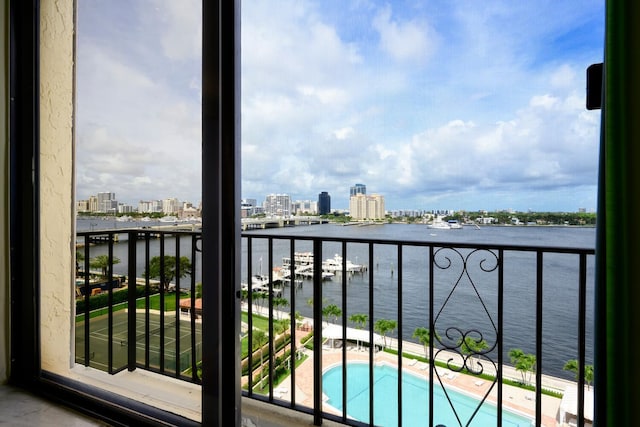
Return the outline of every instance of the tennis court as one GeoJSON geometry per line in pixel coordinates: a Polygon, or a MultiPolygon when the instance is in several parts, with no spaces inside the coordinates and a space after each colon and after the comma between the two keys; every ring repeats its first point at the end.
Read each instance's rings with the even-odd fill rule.
{"type": "MultiPolygon", "coordinates": [[[[161,368],[161,360],[164,360],[164,371],[169,374],[176,374],[176,326],[177,320],[174,312],[164,316],[164,337],[161,336],[162,328],[160,314],[149,313],[149,327],[145,326],[145,313],[136,313],[136,335],[135,340],[137,365],[144,365],[148,354],[149,368],[156,370],[161,368]],[[148,346],[145,338],[148,334],[148,346]]],[[[108,344],[109,340],[108,315],[90,318],[89,359],[89,366],[108,372],[108,344]]],[[[128,337],[128,319],[126,310],[121,310],[113,313],[112,355],[113,359],[113,371],[126,367],[129,342],[128,337]]],[[[190,317],[183,317],[179,322],[179,371],[182,372],[191,367],[192,337],[190,317]]],[[[76,363],[84,364],[85,348],[84,321],[76,322],[76,363]]],[[[195,339],[196,362],[201,360],[201,324],[196,322],[195,339]]]]}

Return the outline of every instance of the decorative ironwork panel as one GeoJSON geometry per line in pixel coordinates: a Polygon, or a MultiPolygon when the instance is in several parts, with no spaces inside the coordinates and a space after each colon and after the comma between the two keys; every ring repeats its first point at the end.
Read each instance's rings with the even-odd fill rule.
{"type": "MultiPolygon", "coordinates": [[[[488,249],[463,250],[450,247],[443,247],[435,250],[433,260],[435,301],[432,302],[435,315],[432,327],[437,344],[434,359],[446,360],[447,368],[454,372],[479,376],[489,374],[494,378],[475,409],[467,419],[453,403],[444,381],[438,369],[434,369],[435,375],[460,425],[469,425],[497,383],[497,373],[500,368],[497,357],[501,336],[498,326],[501,307],[497,307],[498,271],[501,261],[496,251],[488,249]],[[472,313],[476,321],[460,324],[460,317],[456,315],[461,312],[472,313]]],[[[479,386],[484,385],[485,378],[475,383],[479,386]]]]}

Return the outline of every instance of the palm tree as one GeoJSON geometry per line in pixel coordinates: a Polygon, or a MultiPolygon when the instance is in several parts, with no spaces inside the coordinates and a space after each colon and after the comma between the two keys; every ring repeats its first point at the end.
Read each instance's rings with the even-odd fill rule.
{"type": "Polygon", "coordinates": [[[260,387],[263,380],[263,349],[264,345],[268,342],[268,335],[264,332],[266,331],[255,329],[252,334],[252,348],[258,347],[260,352],[260,387]]]}
{"type": "MultiPolygon", "coordinates": [[[[571,359],[566,362],[563,368],[563,370],[574,372],[576,381],[578,379],[579,371],[579,367],[577,359],[571,359]]],[[[586,383],[589,389],[592,381],[593,381],[594,373],[594,369],[593,365],[585,365],[584,370],[584,379],[586,383]]]]}
{"type": "Polygon", "coordinates": [[[332,323],[335,323],[342,312],[340,308],[337,305],[333,304],[329,304],[323,308],[322,313],[323,317],[326,317],[328,323],[330,318],[333,318],[334,322],[332,323]]]}
{"type": "MultiPolygon", "coordinates": [[[[418,338],[419,342],[423,344],[425,352],[425,357],[429,358],[428,357],[428,351],[430,344],[430,329],[423,327],[417,327],[413,333],[413,338],[418,338]]],[[[438,334],[434,332],[434,337],[439,338],[438,334]]]]}
{"type": "Polygon", "coordinates": [[[120,263],[120,258],[113,256],[110,264],[108,255],[98,255],[90,260],[90,268],[97,268],[101,270],[103,276],[107,276],[107,270],[110,265],[114,265],[120,263]]]}
{"type": "Polygon", "coordinates": [[[273,305],[274,307],[277,311],[277,317],[279,321],[283,315],[279,309],[281,307],[287,307],[289,306],[289,302],[286,298],[280,297],[276,297],[274,298],[273,299],[273,305]]]}
{"type": "Polygon", "coordinates": [[[397,326],[397,322],[394,320],[385,319],[381,319],[376,321],[374,325],[374,330],[381,334],[383,338],[384,347],[386,348],[387,344],[386,343],[386,334],[394,331],[397,326]]]}
{"type": "Polygon", "coordinates": [[[267,299],[267,293],[262,291],[253,291],[252,294],[252,300],[256,302],[258,306],[258,307],[262,308],[264,300],[267,299]]]}
{"type": "MultiPolygon", "coordinates": [[[[349,319],[351,322],[355,323],[356,327],[356,329],[363,329],[366,324],[368,320],[368,316],[366,314],[362,313],[357,313],[350,316],[349,319]]],[[[357,346],[359,350],[360,348],[359,339],[357,339],[357,346]]]]}
{"type": "Polygon", "coordinates": [[[520,372],[522,377],[522,383],[525,385],[529,384],[531,380],[531,375],[536,369],[536,356],[533,354],[525,354],[521,349],[515,348],[517,349],[511,349],[508,354],[510,358],[511,362],[514,366],[516,370],[520,372]]]}
{"type": "Polygon", "coordinates": [[[487,341],[483,339],[479,340],[469,336],[466,336],[463,341],[461,338],[458,342],[458,346],[460,346],[461,351],[464,355],[468,356],[469,364],[469,370],[472,371],[474,370],[474,360],[472,356],[475,355],[481,354],[482,350],[488,348],[487,341]]]}

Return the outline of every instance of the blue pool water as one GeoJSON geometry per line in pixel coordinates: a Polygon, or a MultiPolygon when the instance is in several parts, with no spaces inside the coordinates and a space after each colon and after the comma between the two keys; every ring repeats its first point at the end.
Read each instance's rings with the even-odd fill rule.
{"type": "MultiPolygon", "coordinates": [[[[388,365],[374,366],[374,424],[378,426],[397,426],[398,419],[397,386],[398,377],[396,368],[388,365]]],[[[428,381],[403,372],[402,417],[404,426],[427,426],[429,418],[428,381]]],[[[348,363],[347,368],[347,415],[362,422],[369,422],[369,366],[365,363],[348,363]]],[[[456,417],[440,386],[434,384],[434,425],[442,424],[448,426],[466,425],[480,402],[475,399],[447,388],[447,392],[452,401],[460,421],[456,417]]],[[[327,403],[342,412],[342,366],[336,366],[323,373],[323,390],[328,399],[327,403]]],[[[488,403],[484,403],[469,425],[481,427],[496,425],[497,410],[495,406],[488,403]]],[[[503,409],[503,427],[531,427],[531,420],[503,409]]]]}

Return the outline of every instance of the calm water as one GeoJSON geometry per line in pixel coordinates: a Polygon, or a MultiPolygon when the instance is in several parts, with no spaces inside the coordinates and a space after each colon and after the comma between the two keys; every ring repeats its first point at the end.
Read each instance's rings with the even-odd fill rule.
{"type": "MultiPolygon", "coordinates": [[[[330,225],[305,226],[258,231],[274,237],[272,259],[268,255],[266,239],[254,239],[252,245],[252,274],[267,274],[272,266],[282,266],[282,257],[290,254],[289,242],[277,239],[277,235],[302,236],[343,237],[413,241],[551,246],[593,248],[595,244],[595,229],[567,227],[466,227],[461,230],[430,230],[424,225],[385,224],[365,227],[330,225]]],[[[397,248],[387,245],[375,245],[373,257],[369,259],[368,246],[360,244],[348,244],[346,257],[354,263],[367,265],[373,273],[374,315],[369,315],[369,272],[350,276],[346,283],[347,317],[355,313],[367,313],[370,324],[379,319],[396,319],[401,308],[403,329],[392,334],[411,341],[414,328],[429,326],[429,290],[428,249],[406,246],[403,250],[402,275],[402,303],[399,307],[397,248]]],[[[435,258],[442,267],[450,260],[452,265],[447,268],[434,268],[434,310],[436,329],[445,341],[447,328],[455,327],[463,331],[478,330],[490,345],[495,341],[494,325],[497,321],[497,271],[483,272],[495,267],[495,256],[485,251],[480,251],[465,259],[467,252],[458,253],[449,251],[435,258]],[[464,275],[461,267],[464,260],[468,264],[464,275]]],[[[549,254],[544,257],[543,328],[543,344],[542,373],[571,378],[562,368],[567,360],[577,358],[578,306],[578,256],[549,254]]],[[[510,251],[504,255],[504,358],[510,348],[520,348],[529,353],[535,353],[536,273],[536,254],[510,251]]],[[[295,311],[310,317],[313,309],[309,302],[313,294],[313,282],[305,280],[302,287],[293,292],[287,287],[285,295],[295,311]]],[[[593,344],[593,295],[594,259],[591,255],[588,259],[587,332],[587,362],[592,364],[593,344]]],[[[338,275],[331,280],[323,282],[322,292],[325,303],[342,306],[342,277],[338,275]]],[[[93,220],[78,220],[78,230],[94,228],[132,227],[137,223],[102,222],[93,220]]],[[[122,242],[114,246],[114,253],[122,261],[113,267],[116,273],[126,274],[127,243],[122,242]]],[[[342,253],[339,244],[328,242],[323,245],[323,260],[342,253]]],[[[246,242],[243,238],[242,255],[242,280],[248,276],[246,242]]],[[[311,251],[311,242],[297,241],[294,251],[311,251]]],[[[180,254],[190,256],[190,241],[180,241],[180,254]]],[[[175,239],[166,239],[165,252],[175,254],[175,239]]],[[[93,256],[106,252],[106,244],[90,248],[93,256]]],[[[145,268],[139,254],[137,265],[140,277],[145,268]]],[[[151,244],[151,252],[158,251],[158,243],[155,239],[151,244]]],[[[144,242],[138,242],[138,253],[143,254],[144,242]]],[[[181,286],[185,287],[190,282],[187,276],[181,286]]],[[[456,341],[460,335],[451,334],[451,340],[456,341]]],[[[201,281],[200,273],[196,270],[196,281],[201,281]]],[[[199,254],[195,264],[201,265],[199,254]]],[[[155,225],[149,222],[138,225],[155,225]]],[[[495,360],[495,351],[490,356],[495,360]]]]}
{"type": "MultiPolygon", "coordinates": [[[[374,366],[374,425],[391,426],[397,425],[398,417],[397,391],[398,373],[397,368],[382,364],[374,366]]],[[[403,425],[412,426],[424,425],[429,416],[428,380],[403,372],[402,380],[403,398],[402,407],[403,425]]],[[[348,363],[347,368],[347,412],[349,416],[364,422],[369,421],[369,365],[365,363],[348,363]]],[[[323,375],[323,391],[328,397],[327,403],[341,411],[342,407],[342,365],[327,370],[323,375]]],[[[440,385],[434,384],[434,419],[434,425],[454,426],[460,424],[440,385]]],[[[458,416],[465,426],[480,403],[478,400],[448,388],[447,394],[456,410],[458,416]]],[[[495,406],[484,403],[469,425],[482,427],[496,424],[497,410],[495,406]]],[[[528,427],[532,424],[531,420],[503,409],[502,419],[504,427],[528,427]]]]}

